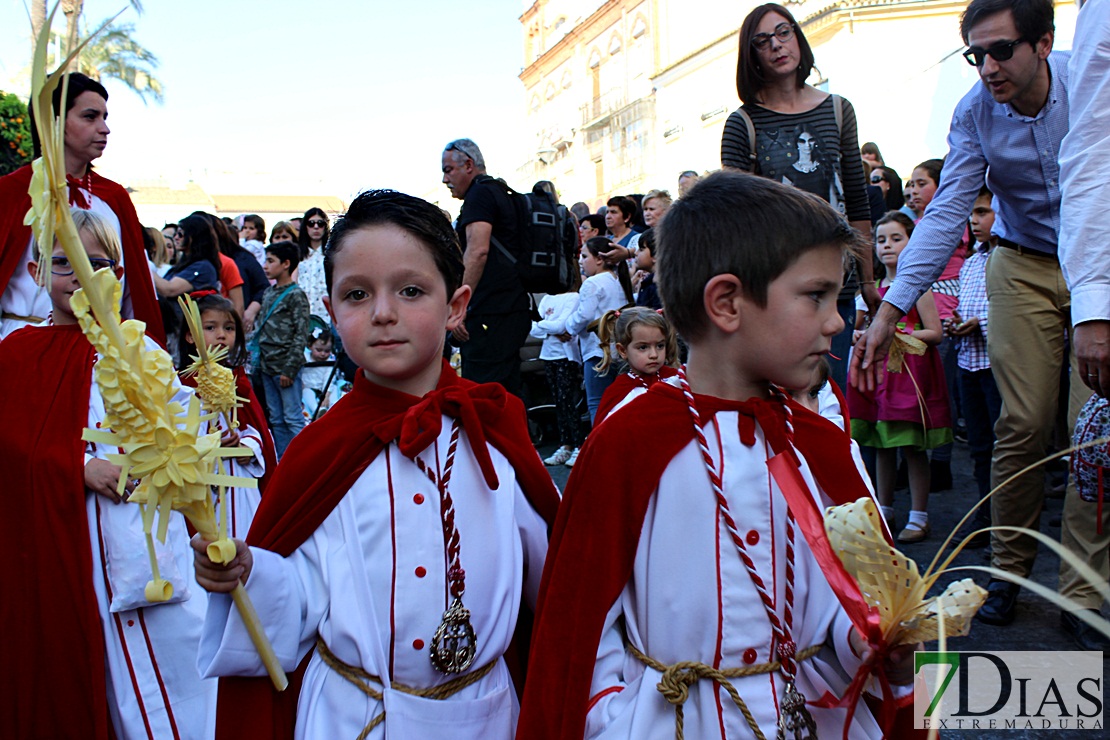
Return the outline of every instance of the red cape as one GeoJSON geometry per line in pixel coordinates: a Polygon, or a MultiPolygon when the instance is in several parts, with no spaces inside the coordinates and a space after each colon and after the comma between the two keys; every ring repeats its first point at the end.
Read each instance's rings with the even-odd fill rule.
{"type": "MultiPolygon", "coordinates": [[[[125,188],[91,170],[90,180],[94,194],[106,202],[119,219],[126,277],[135,318],[146,323],[146,333],[164,347],[166,342],[161,312],[155,294],[142,237],[142,228],[131,200],[125,188]]],[[[31,166],[27,165],[0,179],[0,276],[0,294],[4,291],[24,255],[31,236],[31,228],[22,223],[32,203],[28,192],[32,174],[31,166]]]]}
{"type": "MultiPolygon", "coordinates": [[[[554,521],[559,502],[558,493],[548,473],[531,444],[522,402],[495,384],[479,385],[461,378],[444,361],[437,390],[423,399],[384,389],[358,374],[353,389],[325,414],[298,434],[288,447],[260,505],[246,541],[287,557],[311,536],[386,445],[401,436],[400,448],[404,454],[415,454],[426,448],[439,432],[441,412],[461,420],[491,489],[498,487],[482,437],[506,457],[516,472],[516,479],[533,507],[549,524],[554,521]]],[[[267,678],[221,678],[217,722],[217,738],[292,738],[301,676],[309,658],[305,657],[284,693],[275,692],[267,678]]]]}
{"type": "Polygon", "coordinates": [[[80,438],[87,423],[94,351],[77,326],[22,328],[0,343],[0,448],[4,449],[5,511],[0,520],[0,540],[3,544],[5,565],[0,571],[0,719],[0,737],[75,737],[105,739],[112,736],[107,700],[103,638],[92,577],[93,568],[83,471],[85,443],[80,438]]]}
{"type": "MultiPolygon", "coordinates": [[[[583,738],[590,686],[605,616],[629,580],[648,504],[667,465],[694,437],[687,403],[680,389],[659,383],[594,430],[572,470],[549,546],[549,551],[540,591],[527,680],[517,738],[583,738]],[[613,449],[626,449],[629,439],[637,439],[637,466],[613,466],[609,458],[613,449]]],[[[870,495],[851,457],[849,436],[827,420],[791,402],[795,427],[794,446],[805,458],[819,486],[838,505],[870,495]]],[[[781,414],[776,403],[761,401],[733,402],[699,395],[696,402],[703,425],[718,411],[741,411],[741,436],[754,439],[754,415],[781,414]]]]}
{"type": "MultiPolygon", "coordinates": [[[[604,392],[595,415],[595,419],[604,421],[616,406],[632,391],[643,386],[640,378],[626,372],[620,374],[604,392]]],[[[677,375],[677,370],[668,366],[662,366],[656,376],[649,376],[643,379],[649,389],[659,381],[677,375]]]]}

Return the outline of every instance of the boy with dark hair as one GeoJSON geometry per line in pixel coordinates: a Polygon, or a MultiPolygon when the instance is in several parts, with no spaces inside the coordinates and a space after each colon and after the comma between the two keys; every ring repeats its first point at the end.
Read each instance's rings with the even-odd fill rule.
{"type": "Polygon", "coordinates": [[[662,308],[662,304],[654,278],[656,242],[655,229],[649,228],[640,235],[635,258],[635,264],[637,271],[633,277],[633,282],[637,289],[635,302],[637,306],[647,307],[658,310],[662,308]]]}
{"type": "MultiPolygon", "coordinates": [[[[294,440],[257,513],[247,541],[229,566],[212,565],[199,538],[194,541],[199,584],[213,592],[227,592],[243,579],[285,670],[306,664],[299,703],[297,681],[280,695],[263,679],[221,681],[220,736],[279,737],[297,737],[486,739],[512,737],[517,710],[510,647],[527,648],[527,634],[513,637],[522,603],[533,605],[558,494],[530,442],[522,403],[496,383],[478,385],[459,377],[442,358],[445,335],[464,320],[471,288],[463,284],[463,256],[450,223],[433,204],[388,190],[361,193],[333,229],[324,257],[328,311],[350,357],[361,367],[352,390],[294,440]]],[[[210,675],[261,676],[265,673],[227,596],[212,595],[200,665],[210,675]]]]}
{"type": "MultiPolygon", "coordinates": [[[[659,284],[670,319],[689,344],[689,361],[676,386],[661,382],[594,430],[569,482],[552,537],[518,737],[573,738],[589,737],[642,738],[774,735],[781,724],[810,727],[806,737],[839,737],[846,723],[846,709],[806,707],[804,697],[841,696],[863,664],[864,642],[837,599],[851,597],[834,590],[810,548],[829,547],[823,531],[795,523],[819,517],[822,508],[871,495],[842,429],[791,401],[782,389],[807,387],[843,323],[836,308],[845,251],[857,245],[851,227],[828,204],[792,188],[750,175],[724,172],[709,176],[673,206],[659,230],[659,284]],[[636,465],[613,466],[633,436],[638,440],[636,465]]],[[[867,706],[857,706],[849,728],[852,737],[880,737],[881,731],[867,706]]],[[[904,683],[913,676],[902,649],[885,665],[892,682],[904,683]]]]}
{"type": "MultiPolygon", "coordinates": [[[[981,500],[991,491],[990,478],[991,452],[994,446],[994,427],[1000,413],[1001,399],[993,375],[987,348],[988,306],[986,284],[986,265],[990,252],[997,244],[997,238],[991,233],[994,220],[991,191],[983,185],[974,204],[970,220],[970,229],[976,243],[974,252],[961,267],[959,279],[960,290],[958,306],[952,317],[944,322],[945,334],[959,339],[957,360],[959,385],[967,428],[969,452],[974,464],[974,473],[981,500]]],[[[977,509],[973,524],[977,529],[991,526],[991,507],[989,503],[977,509]]],[[[969,542],[969,547],[985,547],[990,541],[990,533],[980,533],[969,542]]]]}
{"type": "Polygon", "coordinates": [[[266,246],[266,260],[263,266],[267,278],[276,282],[265,291],[259,315],[262,317],[256,335],[259,363],[277,454],[280,459],[293,437],[304,428],[301,382],[299,372],[305,361],[303,350],[308,340],[310,310],[307,295],[292,279],[292,273],[300,262],[300,248],[292,241],[282,241],[266,246]]]}

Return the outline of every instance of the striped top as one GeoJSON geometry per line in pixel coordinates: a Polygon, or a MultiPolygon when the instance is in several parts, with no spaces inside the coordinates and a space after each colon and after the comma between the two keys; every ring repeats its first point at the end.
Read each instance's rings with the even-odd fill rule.
{"type": "Polygon", "coordinates": [[[756,132],[756,162],[752,161],[748,129],[739,110],[732,113],[725,124],[721,144],[722,166],[749,171],[806,190],[828,201],[851,221],[870,221],[870,210],[858,140],[856,115],[850,103],[842,98],[842,124],[838,130],[833,100],[831,94],[812,110],[794,114],[776,112],[755,104],[744,104],[741,109],[750,117],[756,132]]]}

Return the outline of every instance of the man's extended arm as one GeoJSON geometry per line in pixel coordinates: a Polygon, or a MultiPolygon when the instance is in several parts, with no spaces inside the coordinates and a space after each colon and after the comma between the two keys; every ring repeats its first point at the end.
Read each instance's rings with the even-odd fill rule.
{"type": "Polygon", "coordinates": [[[909,311],[920,297],[942,273],[959,243],[965,222],[984,183],[987,164],[979,139],[979,133],[960,103],[954,115],[948,138],[949,152],[941,177],[941,184],[925,214],[915,229],[908,245],[899,257],[897,277],[872,320],[871,326],[856,345],[850,368],[851,383],[864,390],[873,390],[879,379],[881,366],[894,333],[894,324],[909,311]]]}

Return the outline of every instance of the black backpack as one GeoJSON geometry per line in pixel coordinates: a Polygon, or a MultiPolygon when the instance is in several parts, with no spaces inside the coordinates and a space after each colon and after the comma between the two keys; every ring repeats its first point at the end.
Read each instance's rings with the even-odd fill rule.
{"type": "Polygon", "coordinates": [[[541,188],[539,183],[527,194],[518,193],[501,180],[495,180],[506,192],[515,210],[516,220],[516,244],[506,245],[491,236],[491,243],[515,268],[525,290],[530,293],[562,293],[570,288],[577,265],[577,227],[574,217],[565,206],[557,203],[555,197],[541,188]]]}

